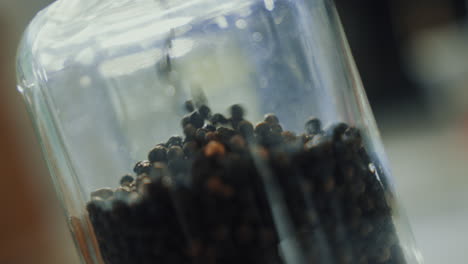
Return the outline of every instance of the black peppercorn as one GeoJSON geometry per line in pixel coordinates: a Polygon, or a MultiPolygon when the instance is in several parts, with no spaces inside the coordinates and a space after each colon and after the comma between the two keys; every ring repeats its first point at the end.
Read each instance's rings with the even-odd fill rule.
{"type": "Polygon", "coordinates": [[[93,198],[97,198],[105,200],[110,198],[114,195],[114,191],[110,188],[102,188],[100,189],[95,191],[91,193],[91,197],[93,198]]]}
{"type": "Polygon", "coordinates": [[[203,127],[204,123],[204,119],[200,113],[196,111],[190,114],[190,122],[195,128],[199,128],[203,127]]]}
{"type": "Polygon", "coordinates": [[[198,110],[198,111],[203,119],[208,119],[210,117],[211,113],[211,111],[209,107],[205,105],[201,105],[198,110]]]}
{"type": "Polygon", "coordinates": [[[196,141],[188,141],[184,143],[183,150],[186,156],[189,157],[193,157],[193,156],[197,151],[199,147],[196,141]]]}
{"type": "Polygon", "coordinates": [[[125,175],[121,178],[120,183],[121,186],[128,186],[134,182],[134,180],[133,176],[132,176],[128,174],[126,175],[125,175]]]}
{"type": "Polygon", "coordinates": [[[167,153],[167,156],[169,160],[176,160],[183,159],[184,155],[184,153],[183,149],[179,146],[173,146],[171,147],[170,147],[167,153]]]}
{"type": "Polygon", "coordinates": [[[279,120],[277,116],[273,114],[270,113],[270,114],[265,115],[264,120],[267,123],[271,125],[274,125],[279,124],[279,120]]]}
{"type": "Polygon", "coordinates": [[[267,136],[270,131],[270,125],[268,123],[264,122],[259,122],[255,127],[255,131],[254,129],[255,134],[259,137],[263,137],[267,136]]]}
{"type": "Polygon", "coordinates": [[[318,118],[312,117],[306,122],[305,127],[305,129],[308,134],[316,134],[321,133],[322,129],[322,125],[320,120],[318,118]]]}
{"type": "Polygon", "coordinates": [[[294,132],[288,131],[283,131],[281,134],[285,142],[294,142],[298,139],[297,138],[294,132]]]}
{"type": "MultiPolygon", "coordinates": [[[[204,153],[207,157],[210,157],[218,155],[219,156],[223,156],[225,153],[225,147],[220,143],[215,141],[211,141],[205,148],[204,153]]],[[[217,179],[213,178],[213,182],[215,179],[217,183],[218,181],[220,179],[216,177],[216,178],[217,179]]],[[[211,185],[213,185],[212,183],[211,185]]]]}
{"type": "Polygon", "coordinates": [[[201,144],[205,143],[206,136],[207,130],[202,128],[198,128],[200,129],[197,129],[195,136],[196,141],[201,143],[201,144]]]}
{"type": "Polygon", "coordinates": [[[189,113],[194,111],[195,109],[194,105],[192,101],[193,100],[187,100],[184,104],[186,111],[189,112],[189,113]]]}
{"type": "Polygon", "coordinates": [[[95,191],[87,205],[88,212],[105,264],[151,263],[155,262],[168,263],[280,264],[284,262],[278,249],[279,237],[270,201],[263,182],[277,182],[282,195],[284,211],[297,231],[297,242],[312,249],[304,255],[306,262],[321,263],[324,257],[321,251],[324,238],[333,257],[326,259],[330,264],[345,263],[380,263],[405,264],[392,219],[392,213],[383,188],[373,169],[369,167],[370,159],[358,129],[342,123],[336,124],[322,131],[320,120],[313,118],[307,121],[305,127],[307,133],[296,136],[292,131],[284,131],[274,113],[266,115],[264,121],[254,126],[244,118],[244,110],[237,104],[230,108],[231,116],[229,121],[220,114],[209,117],[209,108],[203,109],[207,100],[198,100],[195,108],[191,102],[186,109],[192,113],[183,118],[182,123],[185,137],[172,136],[165,144],[158,144],[148,155],[149,161],[138,162],[135,166],[136,180],[130,175],[125,175],[116,189],[105,188],[95,191]],[[320,241],[313,234],[314,230],[320,230],[320,241]],[[229,123],[233,129],[216,125],[229,123]],[[204,118],[209,118],[212,124],[204,124],[204,118]]]}
{"type": "Polygon", "coordinates": [[[275,133],[280,134],[284,131],[283,130],[281,126],[282,125],[277,124],[273,124],[269,126],[271,127],[270,128],[271,132],[275,133]]]}
{"type": "Polygon", "coordinates": [[[358,152],[362,145],[362,138],[360,132],[357,128],[352,127],[348,127],[345,131],[343,135],[341,136],[341,140],[348,146],[351,151],[358,152]]]}
{"type": "Polygon", "coordinates": [[[245,149],[246,145],[246,143],[243,137],[239,135],[236,135],[232,137],[229,142],[229,147],[230,145],[232,149],[237,150],[241,150],[245,149]]]}
{"type": "Polygon", "coordinates": [[[231,117],[233,120],[239,121],[243,119],[244,114],[244,110],[241,105],[235,104],[230,107],[230,111],[231,117]]]}
{"type": "Polygon", "coordinates": [[[221,114],[217,113],[213,115],[210,120],[212,124],[216,126],[216,125],[221,124],[221,125],[226,124],[228,123],[228,119],[221,114]]]}
{"type": "Polygon", "coordinates": [[[157,146],[151,150],[148,155],[148,159],[150,163],[159,162],[163,162],[167,161],[167,149],[161,146],[157,146]]]}
{"type": "Polygon", "coordinates": [[[186,125],[187,125],[191,123],[190,117],[191,116],[187,115],[183,117],[181,121],[181,125],[183,129],[186,125]]]}
{"type": "Polygon", "coordinates": [[[208,132],[214,132],[216,131],[216,127],[215,126],[210,124],[206,124],[203,128],[208,132]]]}
{"type": "Polygon", "coordinates": [[[148,161],[140,161],[135,164],[133,171],[138,175],[140,175],[144,173],[149,174],[149,173],[151,169],[151,163],[148,161]]]}
{"type": "Polygon", "coordinates": [[[195,139],[196,134],[197,130],[192,124],[188,124],[183,128],[183,132],[186,137],[186,141],[195,139]]]}
{"type": "Polygon", "coordinates": [[[173,146],[182,146],[182,142],[183,142],[182,138],[179,136],[173,136],[171,137],[170,137],[166,144],[167,147],[169,148],[173,146]]]}
{"type": "Polygon", "coordinates": [[[247,139],[251,139],[253,137],[254,133],[254,129],[252,123],[251,123],[248,121],[244,120],[239,123],[237,128],[240,133],[243,137],[247,139]]]}
{"type": "Polygon", "coordinates": [[[330,136],[331,136],[334,141],[339,141],[341,137],[346,130],[349,126],[347,124],[343,123],[337,123],[333,124],[328,127],[327,126],[326,133],[330,136]]]}
{"type": "Polygon", "coordinates": [[[233,136],[237,133],[232,129],[224,127],[218,127],[216,133],[217,134],[222,142],[228,142],[232,136],[233,136]]]}

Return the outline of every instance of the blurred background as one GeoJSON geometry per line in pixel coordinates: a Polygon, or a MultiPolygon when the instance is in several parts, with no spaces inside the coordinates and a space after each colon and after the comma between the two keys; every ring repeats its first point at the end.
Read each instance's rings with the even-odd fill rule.
{"type": "MultiPolygon", "coordinates": [[[[386,146],[396,180],[398,192],[411,224],[418,245],[427,264],[454,263],[465,263],[468,256],[468,202],[468,32],[467,1],[463,0],[336,0],[340,15],[386,146]]],[[[36,12],[53,1],[47,0],[0,0],[0,170],[1,174],[0,209],[0,263],[7,264],[40,263],[55,264],[73,264],[78,262],[64,219],[52,190],[52,185],[40,154],[40,150],[22,101],[15,89],[15,53],[21,34],[36,12]]]]}

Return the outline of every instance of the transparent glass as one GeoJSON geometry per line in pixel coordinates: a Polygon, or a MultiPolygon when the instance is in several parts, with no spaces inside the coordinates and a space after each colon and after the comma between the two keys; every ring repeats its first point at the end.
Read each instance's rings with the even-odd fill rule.
{"type": "Polygon", "coordinates": [[[389,168],[376,126],[333,4],[326,0],[194,0],[190,1],[120,0],[59,0],[38,14],[25,32],[18,54],[18,89],[23,95],[36,128],[57,192],[69,220],[69,225],[84,263],[334,263],[421,263],[421,258],[413,243],[395,194],[389,168]]]}

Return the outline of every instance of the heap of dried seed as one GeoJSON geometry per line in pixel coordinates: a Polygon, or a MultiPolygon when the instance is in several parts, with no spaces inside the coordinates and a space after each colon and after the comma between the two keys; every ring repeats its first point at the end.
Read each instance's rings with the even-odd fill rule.
{"type": "Polygon", "coordinates": [[[363,146],[359,130],[342,123],[323,129],[319,119],[313,118],[305,122],[305,134],[299,135],[283,130],[277,117],[273,114],[266,115],[263,121],[254,126],[244,118],[244,109],[239,105],[231,106],[229,118],[218,113],[212,114],[206,105],[196,107],[189,100],[184,106],[190,113],[181,120],[184,137],[173,136],[167,142],[156,145],[148,154],[148,160],[138,162],[133,169],[136,176],[126,175],[120,180],[120,186],[116,189],[105,188],[94,192],[87,208],[104,260],[107,264],[151,263],[174,264],[197,263],[204,264],[267,264],[286,263],[282,245],[285,240],[294,240],[307,263],[365,263],[405,264],[392,221],[392,213],[381,184],[373,171],[369,169],[369,158],[363,146]],[[293,229],[286,235],[280,230],[285,218],[293,229]],[[283,221],[273,211],[275,206],[284,207],[283,221]],[[272,188],[274,193],[279,201],[272,199],[272,188]]]}

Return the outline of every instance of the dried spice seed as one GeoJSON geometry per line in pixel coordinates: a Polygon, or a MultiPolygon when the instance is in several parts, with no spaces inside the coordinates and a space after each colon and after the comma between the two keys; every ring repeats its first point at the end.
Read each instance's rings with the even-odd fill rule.
{"type": "Polygon", "coordinates": [[[125,175],[121,178],[120,183],[121,186],[130,186],[134,181],[134,180],[133,176],[132,176],[128,174],[126,175],[125,175]]]}
{"type": "Polygon", "coordinates": [[[197,104],[198,109],[192,109],[191,114],[182,119],[184,138],[173,136],[166,143],[157,145],[148,155],[149,161],[138,162],[134,168],[136,179],[129,175],[123,176],[117,189],[104,188],[92,193],[92,199],[86,206],[105,264],[151,263],[176,264],[194,263],[253,264],[285,264],[279,249],[280,240],[274,216],[264,182],[277,182],[284,198],[284,210],[291,218],[298,243],[311,249],[305,256],[308,262],[321,264],[324,257],[320,249],[326,246],[333,256],[326,262],[331,264],[346,263],[380,263],[405,264],[392,219],[392,211],[381,183],[376,176],[377,168],[371,164],[371,160],[364,146],[359,130],[342,123],[335,124],[322,131],[320,120],[312,118],[306,122],[306,134],[297,136],[292,132],[283,130],[274,114],[265,115],[265,120],[254,126],[244,118],[244,109],[238,105],[230,107],[231,117],[229,121],[219,114],[208,117],[210,111],[202,110],[204,104],[197,104]],[[221,125],[230,122],[234,129],[215,125],[221,125]],[[212,124],[204,124],[204,118],[209,118],[212,124]],[[320,239],[315,233],[320,229],[320,239]]]}
{"type": "Polygon", "coordinates": [[[244,110],[241,105],[235,104],[230,107],[230,111],[231,117],[233,120],[239,121],[243,119],[244,114],[244,110]]]}
{"type": "Polygon", "coordinates": [[[232,148],[232,149],[237,150],[242,150],[246,148],[246,143],[245,138],[239,135],[235,135],[230,139],[229,144],[232,148]]]}
{"type": "Polygon", "coordinates": [[[203,144],[204,142],[205,144],[206,135],[208,131],[208,130],[201,128],[197,130],[195,134],[195,139],[199,142],[203,144]]]}
{"type": "Polygon", "coordinates": [[[167,149],[161,146],[157,146],[151,150],[148,155],[148,159],[150,163],[159,162],[163,162],[167,161],[167,149]]]}
{"type": "Polygon", "coordinates": [[[312,117],[307,121],[305,125],[305,129],[308,134],[317,134],[321,133],[322,129],[322,125],[320,120],[318,118],[312,117]]]}
{"type": "Polygon", "coordinates": [[[204,123],[204,119],[202,115],[198,112],[196,111],[190,114],[190,124],[192,124],[195,128],[199,128],[203,127],[204,123]]]}
{"type": "Polygon", "coordinates": [[[242,136],[246,139],[249,139],[247,140],[253,139],[254,132],[254,128],[252,124],[249,121],[243,120],[240,122],[239,123],[237,129],[242,136]]]}
{"type": "Polygon", "coordinates": [[[277,116],[271,113],[266,115],[265,114],[264,121],[270,125],[275,125],[279,124],[279,120],[277,116]]]}
{"type": "Polygon", "coordinates": [[[285,142],[295,142],[297,139],[297,137],[294,132],[288,131],[283,131],[281,134],[285,142]]]}
{"type": "Polygon", "coordinates": [[[185,143],[184,142],[183,150],[186,156],[189,157],[193,157],[198,150],[199,146],[198,146],[197,142],[193,141],[189,141],[185,143]]]}
{"type": "Polygon", "coordinates": [[[172,161],[173,160],[178,160],[183,159],[184,155],[184,153],[183,149],[179,146],[174,146],[170,147],[167,153],[168,160],[172,161]]]}
{"type": "Polygon", "coordinates": [[[181,125],[183,129],[186,125],[191,124],[191,120],[189,115],[185,116],[184,116],[181,121],[181,125]]]}
{"type": "Polygon", "coordinates": [[[216,131],[216,127],[213,125],[207,124],[203,127],[206,131],[210,132],[214,132],[216,131]]]}
{"type": "Polygon", "coordinates": [[[269,134],[270,130],[270,127],[268,123],[264,122],[259,122],[255,127],[255,131],[254,129],[255,134],[259,137],[265,137],[269,134]]]}
{"type": "Polygon", "coordinates": [[[227,118],[222,115],[222,114],[217,113],[213,115],[210,120],[211,123],[216,126],[217,125],[223,125],[228,123],[229,122],[227,118]]]}
{"type": "Polygon", "coordinates": [[[204,152],[205,156],[209,157],[216,156],[223,156],[225,153],[225,149],[223,145],[222,144],[215,141],[212,141],[206,145],[204,152]]]}
{"type": "Polygon", "coordinates": [[[203,105],[199,107],[198,111],[200,115],[203,119],[209,119],[209,118],[211,115],[211,110],[208,106],[204,105],[203,105]]]}
{"type": "Polygon", "coordinates": [[[149,174],[151,169],[151,163],[148,161],[140,161],[135,164],[133,171],[138,175],[140,175],[144,173],[149,174]]]}
{"type": "Polygon", "coordinates": [[[219,139],[223,142],[229,142],[230,138],[237,134],[236,133],[235,130],[229,128],[223,127],[218,127],[216,133],[218,135],[219,139]]]}
{"type": "Polygon", "coordinates": [[[208,132],[207,134],[206,132],[205,141],[207,142],[212,141],[219,140],[218,135],[214,132],[208,132]]]}
{"type": "Polygon", "coordinates": [[[114,195],[114,191],[110,188],[102,188],[100,189],[95,191],[91,193],[91,197],[93,198],[97,198],[105,200],[110,198],[114,195]]]}
{"type": "Polygon", "coordinates": [[[184,104],[184,106],[187,112],[193,112],[195,109],[194,105],[192,101],[193,100],[187,100],[184,104]]]}
{"type": "Polygon", "coordinates": [[[188,124],[183,128],[183,132],[186,137],[186,140],[191,140],[195,139],[197,131],[197,130],[192,124],[188,124]]]}
{"type": "Polygon", "coordinates": [[[180,136],[174,136],[170,137],[168,141],[167,141],[165,145],[166,145],[167,148],[169,148],[173,146],[182,146],[183,140],[180,136]]]}
{"type": "Polygon", "coordinates": [[[280,126],[282,125],[276,124],[270,124],[270,128],[271,132],[277,134],[281,134],[283,131],[282,127],[280,126]]]}

